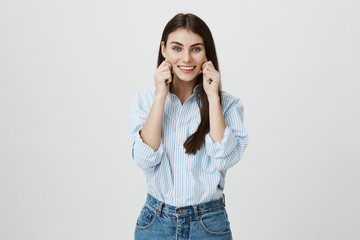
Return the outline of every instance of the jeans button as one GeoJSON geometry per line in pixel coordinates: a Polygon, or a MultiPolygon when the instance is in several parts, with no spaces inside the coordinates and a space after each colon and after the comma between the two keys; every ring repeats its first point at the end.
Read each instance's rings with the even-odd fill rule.
{"type": "Polygon", "coordinates": [[[181,214],[187,212],[187,210],[179,209],[177,211],[178,214],[181,214]]]}

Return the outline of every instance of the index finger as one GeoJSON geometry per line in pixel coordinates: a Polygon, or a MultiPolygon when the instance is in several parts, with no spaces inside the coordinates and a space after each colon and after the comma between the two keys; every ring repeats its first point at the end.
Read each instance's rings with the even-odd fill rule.
{"type": "Polygon", "coordinates": [[[171,72],[172,69],[172,64],[168,61],[165,59],[163,62],[163,64],[167,65],[169,68],[171,72]]]}
{"type": "Polygon", "coordinates": [[[203,63],[201,69],[202,72],[204,72],[205,68],[209,65],[209,61],[207,61],[203,63]]]}

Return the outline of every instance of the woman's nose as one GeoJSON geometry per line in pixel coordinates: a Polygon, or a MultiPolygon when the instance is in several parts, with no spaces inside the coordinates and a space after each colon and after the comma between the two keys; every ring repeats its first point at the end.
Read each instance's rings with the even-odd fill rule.
{"type": "Polygon", "coordinates": [[[185,63],[190,62],[191,58],[191,55],[189,51],[185,51],[183,56],[183,60],[185,63]]]}

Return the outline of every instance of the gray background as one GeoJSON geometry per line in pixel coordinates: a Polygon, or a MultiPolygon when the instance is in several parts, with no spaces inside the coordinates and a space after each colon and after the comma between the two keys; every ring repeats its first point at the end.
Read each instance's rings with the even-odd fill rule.
{"type": "Polygon", "coordinates": [[[131,100],[136,90],[152,85],[160,36],[165,25],[177,12],[193,12],[202,18],[209,26],[215,38],[224,89],[241,99],[245,108],[245,125],[251,140],[242,160],[228,172],[225,190],[228,211],[234,238],[250,240],[360,239],[359,143],[360,101],[359,93],[360,39],[360,1],[307,0],[241,1],[109,1],[64,0],[60,1],[20,0],[0,1],[0,239],[7,240],[34,239],[38,240],[59,239],[132,239],[136,220],[146,196],[145,178],[143,172],[132,163],[130,153],[129,112],[131,100]]]}

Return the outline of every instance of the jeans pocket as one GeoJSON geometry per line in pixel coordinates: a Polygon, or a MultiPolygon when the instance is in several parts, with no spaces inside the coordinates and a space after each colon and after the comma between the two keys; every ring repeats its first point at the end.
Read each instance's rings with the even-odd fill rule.
{"type": "Polygon", "coordinates": [[[202,227],[206,232],[212,235],[226,235],[231,233],[230,226],[230,224],[228,220],[227,214],[225,209],[220,210],[212,212],[202,215],[201,214],[200,220],[199,220],[202,227]]]}
{"type": "Polygon", "coordinates": [[[144,204],[136,223],[136,228],[139,229],[146,229],[153,225],[155,221],[156,215],[156,210],[151,207],[147,204],[144,204]]]}

